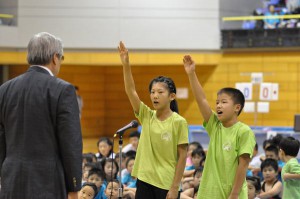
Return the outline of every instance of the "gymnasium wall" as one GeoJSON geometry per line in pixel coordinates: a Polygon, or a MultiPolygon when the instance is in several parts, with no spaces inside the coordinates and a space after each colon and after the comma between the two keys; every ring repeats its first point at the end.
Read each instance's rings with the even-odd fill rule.
{"type": "Polygon", "coordinates": [[[66,49],[94,49],[115,50],[119,41],[124,40],[131,49],[167,49],[176,50],[180,49],[213,50],[220,48],[219,17],[219,1],[215,0],[207,1],[191,0],[187,2],[180,0],[154,0],[150,1],[144,0],[128,0],[124,1],[120,0],[66,0],[62,1],[58,0],[27,0],[18,2],[13,9],[17,10],[16,16],[18,23],[18,27],[6,26],[0,26],[0,48],[17,49],[25,48],[30,38],[36,33],[46,31],[62,38],[66,49]]]}
{"type": "MultiPolygon", "coordinates": [[[[268,82],[279,83],[279,100],[270,102],[270,112],[267,114],[260,113],[256,116],[252,113],[242,113],[240,119],[244,122],[250,125],[269,126],[293,126],[294,114],[299,113],[300,104],[299,99],[300,67],[299,52],[241,52],[237,53],[192,53],[197,63],[197,74],[206,92],[206,96],[212,108],[215,108],[216,93],[220,88],[228,86],[234,87],[236,82],[250,82],[250,76],[244,75],[253,72],[261,72],[265,73],[264,82],[268,82]],[[257,117],[257,122],[254,124],[254,117],[257,117]]],[[[117,130],[134,119],[134,115],[124,90],[122,68],[119,63],[119,58],[117,53],[84,53],[66,53],[66,61],[62,67],[59,77],[80,87],[80,93],[84,101],[84,105],[82,115],[82,128],[84,137],[90,137],[107,135],[111,135],[117,130]]],[[[148,85],[152,78],[160,75],[164,75],[172,77],[176,84],[177,88],[189,88],[189,94],[187,99],[178,99],[180,114],[184,116],[190,124],[200,125],[203,120],[191,92],[188,81],[182,63],[182,56],[186,53],[156,53],[152,52],[146,53],[132,52],[130,57],[132,61],[132,70],[136,85],[136,88],[142,100],[151,107],[148,90],[148,85]]],[[[26,64],[16,63],[10,62],[10,76],[11,78],[27,70],[26,64]]],[[[14,56],[23,59],[23,53],[14,56]]],[[[5,61],[0,52],[0,61],[1,62],[5,61]]],[[[254,100],[258,100],[258,96],[254,94],[254,100]]]]}

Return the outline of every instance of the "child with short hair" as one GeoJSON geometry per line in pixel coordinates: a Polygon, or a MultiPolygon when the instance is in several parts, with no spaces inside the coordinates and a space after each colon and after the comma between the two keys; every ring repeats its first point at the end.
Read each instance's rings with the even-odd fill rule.
{"type": "Polygon", "coordinates": [[[138,148],[134,167],[131,175],[137,177],[137,182],[136,199],[145,199],[176,198],[179,194],[179,187],[185,166],[188,141],[188,125],[186,120],[178,114],[178,108],[176,98],[176,87],[174,81],[170,78],[163,76],[159,76],[150,82],[148,89],[154,110],[153,110],[141,101],[137,93],[131,70],[128,51],[121,41],[119,47],[120,58],[123,66],[123,74],[125,89],[127,95],[136,116],[142,125],[142,129],[140,141],[138,148]]]}
{"type": "Polygon", "coordinates": [[[102,199],[103,194],[104,196],[105,185],[103,185],[104,180],[105,178],[104,174],[102,170],[98,168],[92,168],[89,172],[87,182],[90,183],[94,183],[96,185],[98,192],[98,193],[95,197],[95,199],[102,199]]]}
{"type": "MultiPolygon", "coordinates": [[[[109,181],[105,190],[105,195],[107,199],[118,199],[119,197],[119,191],[118,191],[120,186],[120,182],[117,180],[111,180],[113,181],[109,181]]],[[[123,197],[121,198],[128,199],[134,199],[135,195],[135,193],[133,191],[124,189],[123,185],[121,183],[121,187],[123,191],[122,194],[123,197]]]]}
{"type": "Polygon", "coordinates": [[[126,168],[128,172],[122,179],[122,185],[123,183],[126,187],[131,188],[136,188],[136,178],[131,175],[133,168],[135,160],[135,157],[129,157],[126,162],[126,168]]]}
{"type": "Polygon", "coordinates": [[[97,194],[98,190],[96,185],[93,183],[85,182],[82,186],[80,191],[78,193],[78,199],[94,199],[97,194]]]}
{"type": "Polygon", "coordinates": [[[248,190],[248,199],[260,199],[257,197],[256,196],[260,193],[261,189],[260,178],[256,176],[247,176],[246,178],[248,190]]]}
{"type": "Polygon", "coordinates": [[[292,137],[288,137],[282,139],[279,145],[280,149],[280,150],[279,154],[281,159],[286,163],[284,167],[282,169],[281,176],[282,174],[283,184],[283,199],[300,198],[300,166],[297,159],[296,158],[299,151],[300,144],[299,140],[296,139],[292,137]]]}
{"type": "Polygon", "coordinates": [[[193,177],[191,177],[184,179],[188,182],[183,182],[183,187],[184,185],[185,183],[189,183],[189,184],[185,190],[184,188],[181,190],[183,190],[180,195],[180,199],[186,199],[193,198],[198,190],[202,175],[203,169],[203,167],[197,167],[194,172],[193,177]]]}
{"type": "Polygon", "coordinates": [[[279,148],[275,145],[273,144],[269,146],[265,149],[266,158],[270,158],[276,160],[278,165],[278,176],[277,176],[280,181],[282,181],[281,176],[281,171],[283,167],[285,164],[281,159],[280,161],[279,154],[279,148]]]}
{"type": "Polygon", "coordinates": [[[247,194],[246,173],[253,151],[256,142],[254,134],[249,126],[239,121],[238,118],[244,106],[245,100],[243,93],[235,88],[224,88],[218,91],[216,103],[216,112],[213,112],[209,105],[202,87],[197,77],[195,70],[195,63],[189,55],[185,55],[183,60],[185,70],[188,76],[192,90],[201,113],[204,119],[204,126],[207,131],[210,138],[210,141],[201,182],[197,197],[203,199],[221,198],[240,199],[247,199],[247,194]]]}
{"type": "Polygon", "coordinates": [[[129,135],[129,144],[125,146],[122,150],[122,152],[127,153],[127,152],[133,150],[131,151],[136,151],[137,149],[140,137],[140,132],[138,131],[132,131],[129,135]]]}
{"type": "Polygon", "coordinates": [[[278,165],[276,160],[269,158],[268,158],[264,160],[261,165],[261,169],[264,179],[262,186],[261,192],[258,196],[258,198],[263,199],[273,198],[274,199],[281,199],[282,185],[282,183],[277,179],[278,171],[278,165]]]}

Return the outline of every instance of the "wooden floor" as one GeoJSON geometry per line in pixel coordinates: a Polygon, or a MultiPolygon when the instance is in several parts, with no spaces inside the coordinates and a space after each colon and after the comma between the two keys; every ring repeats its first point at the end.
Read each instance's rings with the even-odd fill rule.
{"type": "MultiPolygon", "coordinates": [[[[97,142],[99,138],[97,137],[93,138],[83,138],[83,153],[94,152],[92,153],[97,153],[98,151],[97,146],[97,142]]],[[[114,144],[114,152],[117,153],[119,149],[119,139],[115,139],[114,144]]],[[[130,138],[123,138],[123,148],[127,143],[128,145],[129,139],[130,138]]]]}

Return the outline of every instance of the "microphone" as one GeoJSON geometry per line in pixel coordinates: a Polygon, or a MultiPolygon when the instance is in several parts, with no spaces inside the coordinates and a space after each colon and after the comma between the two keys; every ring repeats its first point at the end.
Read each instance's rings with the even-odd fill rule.
{"type": "Polygon", "coordinates": [[[123,134],[127,129],[134,128],[138,127],[138,122],[136,120],[132,120],[131,122],[117,131],[114,135],[115,138],[117,135],[123,135],[123,134]]]}

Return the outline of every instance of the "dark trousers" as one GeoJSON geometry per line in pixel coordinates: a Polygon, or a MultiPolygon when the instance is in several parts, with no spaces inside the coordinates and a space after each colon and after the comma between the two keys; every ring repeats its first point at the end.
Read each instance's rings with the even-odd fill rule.
{"type": "MultiPolygon", "coordinates": [[[[137,187],[135,198],[136,199],[165,199],[169,190],[161,189],[159,188],[142,181],[141,182],[138,178],[136,183],[137,187]]],[[[178,199],[179,199],[180,194],[178,192],[178,199]]]]}

